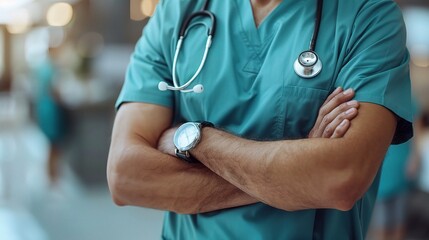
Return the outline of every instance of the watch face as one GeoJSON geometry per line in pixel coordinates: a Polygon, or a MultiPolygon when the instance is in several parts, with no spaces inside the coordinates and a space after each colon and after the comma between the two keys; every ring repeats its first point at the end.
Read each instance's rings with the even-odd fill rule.
{"type": "Polygon", "coordinates": [[[176,132],[174,136],[174,143],[178,150],[183,151],[187,151],[194,147],[195,145],[198,141],[200,137],[200,130],[197,124],[193,123],[189,122],[191,123],[186,123],[179,127],[176,132]]]}

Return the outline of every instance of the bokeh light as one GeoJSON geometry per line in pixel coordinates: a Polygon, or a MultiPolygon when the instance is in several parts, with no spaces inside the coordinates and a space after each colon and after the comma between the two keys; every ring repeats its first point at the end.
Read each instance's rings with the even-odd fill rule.
{"type": "Polygon", "coordinates": [[[13,15],[12,21],[6,26],[9,33],[14,34],[18,34],[25,33],[29,28],[31,24],[30,14],[27,9],[23,8],[16,11],[13,15]]]}
{"type": "Polygon", "coordinates": [[[48,9],[46,19],[49,25],[61,27],[67,25],[72,20],[73,14],[73,9],[71,5],[67,3],[61,2],[60,3],[56,3],[54,4],[48,9]]]}

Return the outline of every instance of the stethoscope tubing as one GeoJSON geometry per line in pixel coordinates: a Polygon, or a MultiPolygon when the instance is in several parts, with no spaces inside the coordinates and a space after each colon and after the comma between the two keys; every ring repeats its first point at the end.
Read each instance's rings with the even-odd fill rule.
{"type": "Polygon", "coordinates": [[[211,22],[211,28],[209,28],[207,35],[209,35],[213,38],[216,31],[216,19],[215,15],[211,12],[207,10],[201,10],[203,11],[199,11],[192,14],[188,17],[186,19],[182,25],[179,34],[179,38],[182,37],[184,37],[186,33],[186,29],[187,29],[191,21],[196,17],[201,16],[205,16],[210,18],[211,22]]]}
{"type": "MultiPolygon", "coordinates": [[[[199,91],[192,89],[187,89],[198,76],[201,72],[206,62],[209,50],[216,31],[216,18],[214,14],[207,9],[210,0],[206,0],[201,10],[192,14],[186,18],[181,27],[179,32],[179,36],[173,60],[172,72],[173,84],[175,86],[170,86],[164,82],[160,82],[159,89],[163,91],[168,90],[187,92],[203,92],[203,86],[199,83],[199,91]],[[204,53],[199,66],[193,76],[184,84],[180,86],[177,80],[176,71],[178,59],[184,40],[186,37],[188,27],[192,20],[197,17],[209,17],[211,22],[211,27],[208,28],[207,37],[204,53]]],[[[301,53],[293,66],[297,75],[306,78],[312,78],[318,75],[322,68],[322,64],[315,50],[320,28],[323,8],[323,0],[317,0],[317,7],[313,34],[310,43],[309,49],[301,53]],[[314,55],[317,61],[313,66],[305,66],[298,61],[302,54],[309,53],[314,55]]]]}
{"type": "Polygon", "coordinates": [[[169,89],[172,90],[179,90],[183,92],[191,92],[194,90],[183,90],[185,89],[197,78],[205,64],[208,54],[210,48],[212,43],[212,35],[208,35],[207,39],[204,53],[202,59],[198,68],[192,77],[186,83],[181,86],[179,86],[176,75],[176,70],[178,57],[185,37],[181,36],[178,41],[174,57],[173,64],[172,74],[174,87],[176,89],[169,89]]]}
{"type": "Polygon", "coordinates": [[[216,30],[216,18],[214,14],[210,11],[206,10],[209,2],[210,1],[206,0],[201,11],[196,12],[187,17],[183,23],[180,29],[178,42],[176,48],[175,54],[173,59],[173,63],[172,74],[174,87],[168,86],[167,85],[167,89],[172,90],[179,90],[182,92],[192,92],[195,90],[191,89],[185,90],[197,78],[204,66],[206,62],[209,50],[212,44],[212,40],[215,34],[216,30]],[[210,18],[211,23],[211,27],[208,28],[207,39],[203,56],[199,66],[193,76],[184,84],[180,86],[177,80],[176,71],[178,59],[179,54],[183,44],[184,39],[186,38],[187,30],[191,21],[195,18],[200,16],[210,18]]]}
{"type": "Polygon", "coordinates": [[[320,27],[321,23],[322,14],[323,6],[323,0],[318,0],[317,3],[317,10],[315,18],[315,23],[313,35],[310,44],[310,51],[315,52],[316,45],[319,34],[320,27]]]}

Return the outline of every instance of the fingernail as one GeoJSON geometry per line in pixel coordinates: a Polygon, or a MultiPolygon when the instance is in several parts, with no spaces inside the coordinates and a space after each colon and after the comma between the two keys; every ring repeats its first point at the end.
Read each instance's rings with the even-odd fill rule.
{"type": "Polygon", "coordinates": [[[340,125],[341,126],[345,126],[347,122],[347,120],[346,119],[342,121],[340,125]]]}
{"type": "Polygon", "coordinates": [[[343,92],[344,95],[349,95],[353,93],[353,90],[350,88],[343,92]]]}
{"type": "Polygon", "coordinates": [[[347,101],[347,105],[351,106],[355,106],[359,103],[355,100],[353,100],[348,102],[347,101]]]}
{"type": "Polygon", "coordinates": [[[356,108],[352,108],[346,111],[347,116],[348,115],[354,113],[355,109],[356,108]]]}

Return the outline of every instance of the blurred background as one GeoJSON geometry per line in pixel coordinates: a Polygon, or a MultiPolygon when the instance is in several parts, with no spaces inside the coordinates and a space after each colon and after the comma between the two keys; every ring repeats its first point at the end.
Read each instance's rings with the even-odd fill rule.
{"type": "MultiPolygon", "coordinates": [[[[118,207],[113,204],[107,187],[105,170],[112,126],[114,117],[114,103],[124,80],[124,73],[135,44],[157,4],[158,0],[70,0],[66,1],[46,0],[0,0],[0,240],[26,240],[159,239],[163,216],[162,211],[132,207],[118,207]]],[[[416,137],[411,141],[389,151],[383,169],[380,196],[380,204],[376,206],[376,215],[369,239],[392,239],[397,235],[401,239],[429,239],[429,115],[429,2],[425,0],[404,0],[397,1],[403,10],[408,30],[408,46],[412,57],[411,66],[416,109],[416,137]],[[381,211],[393,201],[403,216],[398,217],[398,224],[394,224],[386,231],[383,217],[387,211],[381,211]]]]}

